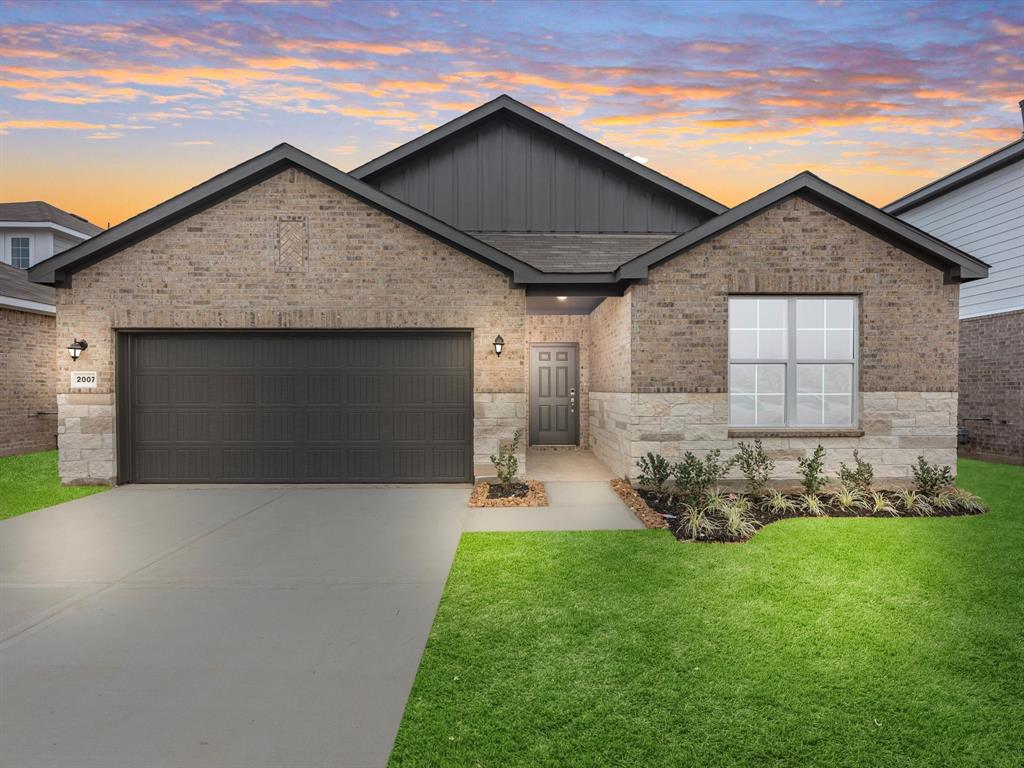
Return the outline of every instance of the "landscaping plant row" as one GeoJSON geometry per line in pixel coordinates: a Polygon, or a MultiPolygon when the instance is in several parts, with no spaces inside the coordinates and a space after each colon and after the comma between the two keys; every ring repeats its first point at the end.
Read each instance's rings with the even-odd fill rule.
{"type": "Polygon", "coordinates": [[[826,489],[830,479],[824,472],[825,449],[819,444],[811,456],[799,459],[802,493],[786,494],[771,486],[775,464],[758,439],[753,444],[739,443],[737,455],[725,461],[717,448],[702,459],[687,451],[680,462],[671,463],[661,454],[649,453],[638,462],[637,493],[680,540],[731,542],[746,541],[762,526],[781,519],[795,517],[869,517],[948,516],[978,514],[987,510],[976,496],[955,486],[950,467],[930,463],[920,455],[913,469],[914,487],[892,491],[873,488],[874,468],[853,451],[854,465],[839,464],[838,487],[826,489]],[[746,480],[746,492],[730,492],[720,489],[720,481],[736,465],[746,480]]]}

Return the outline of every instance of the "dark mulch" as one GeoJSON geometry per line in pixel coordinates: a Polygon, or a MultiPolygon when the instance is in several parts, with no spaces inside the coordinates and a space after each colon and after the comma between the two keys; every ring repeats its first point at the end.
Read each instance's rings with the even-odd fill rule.
{"type": "MultiPolygon", "coordinates": [[[[643,489],[620,487],[613,484],[613,488],[649,528],[666,527],[680,540],[693,540],[682,528],[678,507],[672,495],[643,489]],[[648,513],[637,510],[637,500],[642,500],[648,509],[648,513]],[[664,522],[663,526],[651,522],[651,515],[661,518],[664,522]]],[[[876,518],[919,517],[925,516],[915,512],[907,512],[900,507],[898,494],[882,491],[882,495],[897,509],[896,515],[889,512],[876,512],[870,509],[842,509],[836,505],[828,493],[820,495],[822,514],[818,517],[855,518],[876,518]]],[[[750,502],[747,515],[758,529],[781,519],[814,517],[801,508],[799,495],[785,496],[796,506],[792,510],[780,512],[769,508],[765,500],[755,499],[746,494],[736,493],[728,497],[734,500],[745,498],[750,502]]],[[[698,537],[697,541],[718,542],[738,542],[750,537],[731,536],[719,524],[714,531],[705,536],[698,537]]],[[[949,517],[974,515],[984,513],[964,506],[955,506],[949,509],[933,509],[929,517],[949,517]]],[[[623,482],[623,487],[630,484],[623,482]]]]}
{"type": "Polygon", "coordinates": [[[491,499],[518,498],[524,498],[529,494],[530,488],[526,483],[520,483],[515,482],[507,484],[489,484],[487,498],[491,499]]]}

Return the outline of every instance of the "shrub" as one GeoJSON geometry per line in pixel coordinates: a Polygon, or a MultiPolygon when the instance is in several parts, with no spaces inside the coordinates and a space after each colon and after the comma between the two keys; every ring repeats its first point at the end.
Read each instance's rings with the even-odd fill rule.
{"type": "Polygon", "coordinates": [[[951,469],[948,465],[942,466],[930,463],[919,455],[917,460],[917,464],[911,467],[917,490],[930,499],[938,495],[941,491],[950,487],[954,482],[951,469]]]}
{"type": "Polygon", "coordinates": [[[806,494],[800,497],[800,504],[803,510],[809,515],[817,517],[822,517],[826,516],[826,510],[819,497],[814,494],[806,494]]]}
{"type": "Polygon", "coordinates": [[[855,448],[853,452],[854,465],[853,469],[841,462],[839,466],[838,479],[843,486],[865,493],[870,492],[873,481],[873,466],[859,457],[859,452],[855,448]]]}
{"type": "Polygon", "coordinates": [[[720,449],[714,449],[708,453],[703,460],[697,457],[691,452],[687,451],[681,461],[672,465],[672,474],[677,491],[684,504],[694,507],[703,505],[709,494],[716,489],[719,481],[728,471],[732,465],[732,461],[722,461],[720,449]]]}
{"type": "Polygon", "coordinates": [[[823,472],[825,449],[819,444],[814,451],[811,457],[800,458],[798,462],[802,478],[801,483],[807,496],[814,496],[820,493],[827,479],[823,472]]]}
{"type": "Polygon", "coordinates": [[[929,502],[922,494],[917,491],[908,489],[901,489],[897,491],[897,497],[900,505],[907,514],[913,514],[923,516],[929,516],[933,514],[934,510],[929,502]]]}
{"type": "Polygon", "coordinates": [[[954,487],[949,493],[958,504],[963,508],[971,512],[979,513],[987,511],[987,507],[983,503],[979,497],[963,489],[954,487]]]}
{"type": "Polygon", "coordinates": [[[796,511],[796,506],[791,500],[776,489],[769,489],[766,505],[769,510],[776,514],[783,515],[796,511]]]}
{"type": "Polygon", "coordinates": [[[845,512],[852,512],[859,509],[863,509],[866,504],[866,499],[862,491],[856,488],[843,485],[833,495],[833,501],[839,509],[845,512]]]}
{"type": "Polygon", "coordinates": [[[645,488],[659,493],[664,492],[666,484],[672,473],[672,466],[662,455],[649,452],[636,463],[639,473],[637,477],[638,483],[645,488]]]}
{"type": "Polygon", "coordinates": [[[490,460],[494,466],[499,483],[506,486],[512,483],[518,471],[518,461],[516,457],[523,430],[517,428],[510,443],[499,446],[498,455],[490,455],[490,460]]]}
{"type": "Polygon", "coordinates": [[[726,504],[722,511],[723,519],[723,528],[730,537],[744,539],[752,537],[756,531],[756,524],[749,514],[749,502],[745,499],[738,499],[726,504]]]}
{"type": "Polygon", "coordinates": [[[738,465],[747,482],[749,493],[753,496],[759,497],[764,495],[770,481],[770,475],[775,467],[775,463],[763,449],[761,440],[757,438],[751,446],[743,442],[738,443],[738,453],[734,460],[738,465]]]}
{"type": "Polygon", "coordinates": [[[930,497],[929,496],[928,500],[933,509],[945,512],[955,512],[959,507],[956,496],[952,493],[948,491],[941,491],[930,497]]]}
{"type": "Polygon", "coordinates": [[[869,509],[874,514],[883,514],[887,513],[894,516],[898,516],[898,511],[884,494],[874,490],[870,495],[869,500],[869,509]]]}
{"type": "Polygon", "coordinates": [[[708,516],[704,508],[688,505],[683,507],[679,517],[679,526],[685,538],[696,540],[712,537],[716,529],[716,525],[708,516]]]}

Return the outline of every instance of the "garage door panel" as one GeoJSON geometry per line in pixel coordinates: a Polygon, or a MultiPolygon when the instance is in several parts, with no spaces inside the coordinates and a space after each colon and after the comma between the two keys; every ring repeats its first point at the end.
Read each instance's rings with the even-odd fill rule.
{"type": "Polygon", "coordinates": [[[118,437],[127,448],[127,480],[139,482],[389,482],[465,481],[471,479],[472,409],[471,339],[468,333],[416,332],[328,333],[296,332],[268,333],[214,332],[131,334],[128,340],[129,415],[120,421],[128,433],[118,437]]]}

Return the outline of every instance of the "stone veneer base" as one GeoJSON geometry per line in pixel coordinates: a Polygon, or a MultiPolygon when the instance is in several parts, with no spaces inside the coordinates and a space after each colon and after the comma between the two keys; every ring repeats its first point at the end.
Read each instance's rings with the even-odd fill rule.
{"type": "MultiPolygon", "coordinates": [[[[911,477],[910,468],[921,454],[929,461],[956,466],[957,392],[869,392],[860,394],[860,435],[853,433],[824,437],[821,430],[760,438],[776,463],[774,475],[779,480],[798,479],[798,459],[810,455],[819,443],[827,450],[825,472],[834,475],[840,462],[851,463],[853,450],[858,448],[860,457],[873,465],[877,480],[901,481],[911,477]]],[[[727,394],[695,393],[628,393],[591,391],[591,448],[618,476],[634,476],[636,461],[650,451],[674,460],[688,450],[700,455],[717,448],[731,456],[740,441],[755,439],[729,435],[727,394]]]]}

